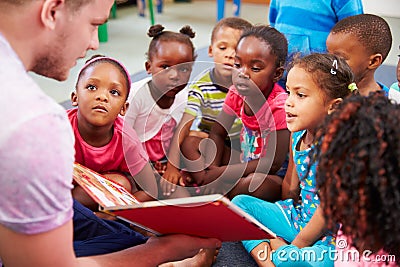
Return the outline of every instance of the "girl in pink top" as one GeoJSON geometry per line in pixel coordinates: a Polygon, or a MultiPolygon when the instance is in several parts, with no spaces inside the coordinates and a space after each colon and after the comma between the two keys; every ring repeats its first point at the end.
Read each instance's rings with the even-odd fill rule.
{"type": "MultiPolygon", "coordinates": [[[[79,107],[67,111],[75,136],[75,161],[95,171],[120,184],[133,193],[139,201],[151,200],[157,197],[158,192],[155,178],[151,167],[148,162],[148,158],[134,130],[123,128],[123,121],[121,116],[124,116],[128,108],[127,98],[129,93],[131,81],[128,73],[121,63],[112,58],[96,55],[87,61],[79,74],[75,92],[71,94],[72,105],[79,107]]],[[[73,190],[73,197],[86,206],[94,209],[98,206],[77,184],[73,190]]]]}
{"type": "Polygon", "coordinates": [[[400,106],[394,104],[380,92],[375,92],[366,97],[358,95],[347,98],[326,122],[322,129],[320,144],[321,151],[319,157],[320,161],[317,172],[317,178],[321,184],[321,204],[329,226],[333,226],[337,223],[342,224],[336,243],[336,257],[335,266],[400,266],[400,225],[398,221],[400,217],[400,182],[399,178],[400,168],[400,106]]]}
{"type": "Polygon", "coordinates": [[[194,157],[184,161],[191,176],[185,180],[188,184],[209,185],[204,188],[204,192],[211,193],[228,193],[230,197],[240,194],[248,194],[269,200],[277,200],[280,196],[280,188],[285,171],[279,173],[288,155],[290,135],[286,125],[286,114],[284,108],[284,104],[287,98],[285,90],[277,84],[283,73],[287,52],[287,42],[283,34],[269,26],[259,25],[245,30],[241,36],[237,45],[232,76],[233,85],[229,90],[222,109],[209,135],[210,141],[206,144],[205,163],[194,157]],[[230,153],[234,153],[234,150],[224,152],[224,141],[234,121],[237,117],[241,118],[243,126],[240,138],[241,144],[241,163],[235,163],[230,160],[230,153]]]}

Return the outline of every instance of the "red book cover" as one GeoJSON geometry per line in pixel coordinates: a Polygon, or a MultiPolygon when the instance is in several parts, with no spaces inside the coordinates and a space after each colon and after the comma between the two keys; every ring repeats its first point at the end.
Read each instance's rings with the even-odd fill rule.
{"type": "Polygon", "coordinates": [[[151,229],[153,233],[160,234],[172,234],[177,233],[205,237],[213,237],[223,241],[235,241],[257,239],[268,239],[276,237],[271,231],[231,202],[225,196],[215,195],[200,196],[161,201],[146,202],[126,207],[121,207],[117,209],[113,207],[109,208],[111,212],[119,217],[145,229],[151,229]]]}
{"type": "Polygon", "coordinates": [[[100,210],[115,216],[121,219],[158,235],[175,234],[184,234],[203,237],[213,237],[223,241],[235,241],[257,239],[267,239],[274,238],[275,234],[256,220],[235,205],[228,199],[222,195],[218,194],[145,202],[139,202],[127,191],[106,178],[89,169],[78,164],[75,164],[74,171],[74,179],[100,206],[100,210]]]}

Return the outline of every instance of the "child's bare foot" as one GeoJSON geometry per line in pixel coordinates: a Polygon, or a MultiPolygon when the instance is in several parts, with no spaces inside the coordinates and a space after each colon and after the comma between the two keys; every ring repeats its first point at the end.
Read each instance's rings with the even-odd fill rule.
{"type": "Polygon", "coordinates": [[[171,262],[160,265],[160,267],[190,267],[194,266],[199,267],[209,267],[214,263],[219,252],[219,250],[217,249],[201,249],[198,254],[191,258],[185,259],[181,261],[171,262]]]}

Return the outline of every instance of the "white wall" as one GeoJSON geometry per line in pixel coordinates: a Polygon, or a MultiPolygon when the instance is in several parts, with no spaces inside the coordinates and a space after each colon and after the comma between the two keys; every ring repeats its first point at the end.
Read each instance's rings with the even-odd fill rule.
{"type": "Polygon", "coordinates": [[[376,14],[382,16],[386,16],[391,17],[400,18],[400,0],[361,0],[363,1],[364,11],[366,13],[371,13],[376,14]]]}

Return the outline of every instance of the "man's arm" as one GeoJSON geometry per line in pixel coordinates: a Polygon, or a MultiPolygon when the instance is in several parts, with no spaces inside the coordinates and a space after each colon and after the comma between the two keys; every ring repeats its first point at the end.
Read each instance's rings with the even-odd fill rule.
{"type": "Polygon", "coordinates": [[[47,232],[32,235],[20,234],[0,225],[0,253],[4,266],[11,267],[15,266],[22,267],[40,266],[43,267],[63,267],[80,266],[91,267],[100,266],[104,267],[113,266],[157,266],[162,263],[180,260],[193,256],[198,253],[201,248],[218,248],[221,244],[219,240],[193,237],[182,235],[172,235],[158,238],[150,238],[148,242],[122,251],[98,256],[77,258],[75,257],[72,244],[72,219],[69,222],[57,228],[47,232]]]}

